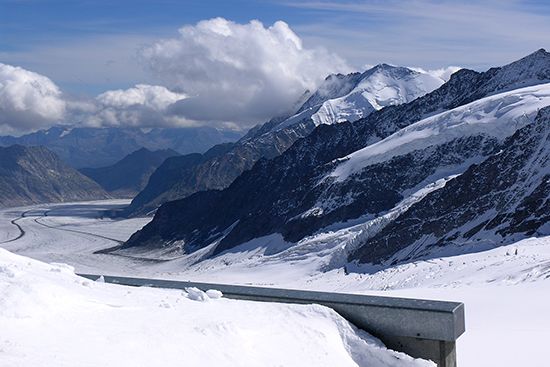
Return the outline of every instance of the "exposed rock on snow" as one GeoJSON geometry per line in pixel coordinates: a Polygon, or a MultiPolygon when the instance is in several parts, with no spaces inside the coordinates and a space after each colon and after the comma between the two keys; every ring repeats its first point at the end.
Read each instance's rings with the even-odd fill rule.
{"type": "Polygon", "coordinates": [[[392,261],[403,261],[437,252],[438,247],[456,246],[489,240],[497,244],[509,242],[528,236],[542,236],[550,234],[550,155],[550,106],[539,111],[535,122],[520,129],[503,144],[501,150],[478,165],[471,166],[466,172],[450,181],[440,190],[434,191],[403,213],[373,238],[366,241],[362,247],[350,257],[358,260],[362,262],[378,262],[388,259],[392,261]]]}

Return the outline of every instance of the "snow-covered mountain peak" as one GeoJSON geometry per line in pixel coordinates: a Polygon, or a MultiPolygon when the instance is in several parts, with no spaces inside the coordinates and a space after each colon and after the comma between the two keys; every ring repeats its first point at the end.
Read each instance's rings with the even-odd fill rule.
{"type": "Polygon", "coordinates": [[[298,114],[303,111],[317,106],[328,100],[340,97],[348,93],[356,86],[362,75],[362,74],[358,72],[347,74],[329,74],[317,89],[298,110],[298,114]]]}
{"type": "Polygon", "coordinates": [[[380,64],[364,72],[355,86],[347,95],[324,102],[319,109],[312,117],[313,121],[318,125],[335,123],[347,120],[354,121],[365,117],[374,111],[390,105],[396,105],[409,102],[440,87],[445,81],[427,73],[423,73],[403,67],[392,66],[387,64],[380,64]]]}
{"type": "Polygon", "coordinates": [[[394,105],[408,102],[416,98],[440,87],[444,81],[427,73],[423,73],[403,67],[392,66],[387,64],[380,64],[369,70],[364,73],[360,81],[352,93],[360,93],[377,110],[389,105],[394,105]]]}
{"type": "Polygon", "coordinates": [[[271,131],[279,130],[310,119],[317,125],[326,124],[332,124],[344,121],[354,121],[367,116],[371,113],[384,107],[409,102],[440,87],[446,81],[435,76],[403,67],[394,66],[387,64],[380,64],[362,73],[338,74],[330,74],[319,87],[301,107],[296,114],[273,126],[271,131]]]}
{"type": "Polygon", "coordinates": [[[391,76],[395,78],[405,78],[410,75],[418,72],[408,68],[399,66],[392,65],[384,63],[376,65],[362,73],[361,79],[365,79],[376,73],[382,73],[386,75],[391,76]]]}

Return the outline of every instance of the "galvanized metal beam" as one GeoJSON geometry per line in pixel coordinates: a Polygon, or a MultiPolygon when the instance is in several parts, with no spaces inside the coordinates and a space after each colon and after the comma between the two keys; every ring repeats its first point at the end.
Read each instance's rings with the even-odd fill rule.
{"type": "MultiPolygon", "coordinates": [[[[271,288],[179,281],[111,276],[104,276],[105,282],[131,286],[146,286],[162,288],[184,289],[190,287],[195,287],[203,290],[216,289],[222,292],[225,298],[255,301],[306,304],[319,304],[333,309],[356,326],[380,338],[389,348],[404,352],[414,357],[429,359],[437,363],[441,367],[456,367],[456,339],[465,332],[464,304],[455,302],[438,301],[337,293],[271,288]]],[[[100,275],[78,274],[95,281],[100,275]]]]}

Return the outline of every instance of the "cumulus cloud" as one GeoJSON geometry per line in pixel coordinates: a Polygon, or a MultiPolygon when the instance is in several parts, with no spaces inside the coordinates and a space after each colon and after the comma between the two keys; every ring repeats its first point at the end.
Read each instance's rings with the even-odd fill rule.
{"type": "Polygon", "coordinates": [[[142,84],[137,84],[136,86],[125,90],[113,90],[102,93],[96,99],[103,105],[118,108],[125,108],[137,105],[142,105],[142,106],[157,110],[162,110],[179,100],[185,99],[187,95],[180,93],[176,93],[169,90],[166,87],[142,84]]]}
{"type": "Polygon", "coordinates": [[[165,84],[174,89],[187,94],[189,98],[178,101],[168,108],[173,115],[196,121],[231,121],[246,124],[261,121],[286,111],[306,89],[311,90],[330,73],[351,71],[341,58],[322,49],[311,49],[304,47],[301,40],[285,22],[279,21],[268,27],[255,20],[245,24],[240,24],[221,18],[215,18],[180,28],[178,38],[160,40],[142,49],[140,54],[148,69],[165,84]]]}
{"type": "Polygon", "coordinates": [[[66,109],[66,104],[57,85],[45,76],[22,68],[0,63],[0,131],[10,133],[17,133],[37,129],[62,120],[66,109]]]}
{"type": "Polygon", "coordinates": [[[59,87],[47,77],[25,69],[0,63],[0,134],[17,135],[61,124],[72,124],[97,127],[108,126],[127,126],[144,127],[167,126],[189,126],[195,123],[168,113],[167,108],[174,103],[186,98],[186,94],[173,92],[162,86],[140,84],[124,90],[112,90],[103,93],[94,98],[79,98],[63,95],[59,87]]]}
{"type": "Polygon", "coordinates": [[[50,79],[39,74],[16,67],[0,64],[0,133],[17,134],[64,123],[91,126],[137,126],[135,127],[213,125],[229,127],[247,127],[287,111],[307,89],[312,90],[330,73],[351,71],[344,60],[322,49],[305,48],[301,40],[286,23],[279,21],[268,27],[257,21],[241,24],[218,18],[182,27],[177,38],[159,40],[140,50],[140,59],[161,85],[138,84],[131,88],[107,91],[94,98],[86,98],[64,95],[50,79]]]}
{"type": "Polygon", "coordinates": [[[137,126],[142,127],[169,126],[185,124],[185,122],[167,113],[167,108],[174,103],[188,97],[184,94],[171,91],[165,87],[152,85],[139,84],[133,87],[123,90],[113,90],[105,92],[97,96],[94,101],[75,101],[70,104],[70,108],[73,115],[78,115],[84,124],[95,126],[137,126]]]}

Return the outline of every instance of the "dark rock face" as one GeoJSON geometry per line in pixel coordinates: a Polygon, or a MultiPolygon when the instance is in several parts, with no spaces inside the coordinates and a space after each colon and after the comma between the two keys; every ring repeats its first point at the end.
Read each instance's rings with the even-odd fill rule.
{"type": "Polygon", "coordinates": [[[535,122],[519,130],[504,143],[501,151],[493,155],[480,164],[472,166],[461,175],[447,183],[445,187],[429,194],[422,200],[412,206],[359,248],[349,259],[365,263],[382,261],[390,258],[401,250],[407,249],[407,253],[392,259],[396,261],[404,261],[427,254],[436,247],[452,244],[472,243],[477,239],[492,239],[497,243],[522,236],[545,235],[550,234],[550,107],[540,110],[535,122]]]}
{"type": "Polygon", "coordinates": [[[172,149],[152,151],[145,148],[141,148],[127,156],[113,165],[99,168],[83,168],[78,171],[89,177],[98,183],[107,191],[116,197],[132,197],[145,187],[151,175],[167,158],[180,155],[172,149]]]}
{"type": "Polygon", "coordinates": [[[215,157],[222,155],[233,147],[233,143],[228,143],[215,146],[204,154],[195,153],[182,156],[168,158],[152,173],[146,186],[132,201],[131,205],[125,208],[121,215],[125,216],[144,215],[153,210],[167,199],[166,198],[171,189],[179,182],[192,176],[197,167],[215,157]]]}
{"type": "Polygon", "coordinates": [[[387,161],[369,166],[357,174],[342,182],[336,182],[332,179],[322,181],[313,187],[303,198],[297,213],[292,213],[293,217],[287,219],[284,226],[283,233],[288,240],[295,242],[330,224],[355,218],[368,214],[375,216],[392,208],[405,197],[402,192],[413,189],[424,183],[439,171],[443,170],[448,173],[459,168],[466,162],[470,160],[478,160],[496,150],[500,143],[495,139],[477,135],[456,139],[448,143],[415,151],[405,155],[397,156],[387,161]]]}
{"type": "Polygon", "coordinates": [[[49,202],[76,201],[106,199],[110,197],[98,184],[61,161],[55,154],[43,147],[26,147],[17,145],[4,148],[0,148],[0,206],[15,206],[49,202]]]}
{"type": "Polygon", "coordinates": [[[181,240],[185,251],[192,252],[209,244],[216,239],[221,239],[214,253],[218,253],[254,238],[277,232],[282,233],[285,239],[295,241],[326,225],[370,213],[375,214],[390,208],[402,198],[402,191],[414,187],[432,174],[437,168],[459,164],[475,156],[488,156],[498,145],[496,141],[479,137],[451,142],[443,146],[399,157],[394,160],[371,166],[357,179],[339,186],[321,180],[334,166],[334,161],[390,135],[400,129],[431,115],[463,105],[486,96],[521,86],[537,84],[550,81],[550,55],[542,50],[502,68],[493,68],[481,74],[470,70],[462,70],[454,74],[448,82],[435,91],[406,104],[387,107],[353,123],[318,126],[309,136],[298,140],[283,154],[271,160],[260,159],[252,169],[243,173],[227,189],[202,192],[190,196],[185,199],[167,203],[160,207],[153,221],[132,236],[124,246],[159,246],[181,240]],[[326,203],[331,201],[337,204],[328,210],[303,215],[318,202],[326,203]],[[409,168],[413,165],[419,167],[417,172],[409,168]]]}
{"type": "Polygon", "coordinates": [[[223,189],[230,185],[240,174],[249,169],[261,158],[272,158],[279,155],[300,138],[307,135],[313,130],[315,125],[310,121],[305,121],[288,128],[254,138],[244,139],[235,144],[230,145],[216,146],[203,155],[189,155],[171,158],[162,165],[155,171],[146,187],[137,195],[128,208],[124,210],[124,215],[129,216],[143,215],[152,211],[162,204],[168,201],[184,198],[197,192],[214,189],[223,189]]]}
{"type": "Polygon", "coordinates": [[[305,105],[312,109],[311,113],[317,110],[324,101],[347,92],[354,86],[361,74],[356,73],[347,75],[332,75],[327,77],[326,84],[337,86],[329,93],[322,95],[318,92],[311,94],[307,91],[298,102],[293,112],[273,119],[252,129],[236,143],[231,145],[223,144],[212,148],[202,156],[192,155],[176,158],[166,163],[166,167],[162,166],[153,174],[153,179],[135,198],[122,214],[126,216],[144,215],[153,211],[162,204],[169,201],[185,198],[197,192],[209,190],[221,190],[227,187],[243,172],[252,168],[257,161],[262,158],[270,159],[279,155],[287,149],[297,140],[306,136],[314,130],[315,125],[309,118],[310,114],[305,115],[304,119],[286,128],[276,131],[272,131],[275,127],[286,120],[297,111],[302,111],[305,105]]]}
{"type": "MultiPolygon", "coordinates": [[[[329,75],[314,94],[305,93],[296,105],[293,112],[273,119],[266,123],[250,130],[245,136],[223,155],[201,160],[194,168],[185,170],[178,180],[167,179],[173,184],[161,191],[151,183],[132,203],[125,212],[129,215],[139,215],[150,212],[166,201],[181,199],[200,191],[215,189],[220,190],[226,188],[243,172],[250,169],[261,158],[270,159],[279,155],[287,149],[297,140],[310,134],[316,126],[312,116],[322,108],[324,102],[346,96],[362,83],[374,83],[371,79],[381,78],[389,83],[410,83],[410,90],[406,96],[411,99],[424,91],[415,79],[419,73],[409,69],[382,64],[361,73],[329,75]]],[[[356,112],[361,110],[361,116],[371,113],[376,108],[356,90],[356,112]]],[[[325,111],[324,114],[333,117],[323,119],[324,123],[337,123],[338,113],[331,110],[332,114],[325,111]]],[[[394,84],[389,88],[397,88],[394,84]]]]}
{"type": "Polygon", "coordinates": [[[240,138],[240,134],[229,130],[223,131],[208,127],[190,128],[157,128],[147,131],[137,128],[77,128],[69,129],[62,127],[55,127],[19,137],[4,136],[0,138],[0,146],[6,146],[17,144],[28,146],[43,146],[54,152],[63,160],[71,166],[77,168],[90,167],[94,168],[109,166],[122,159],[129,154],[143,147],[151,150],[172,149],[181,154],[185,154],[197,152],[202,153],[217,144],[235,141],[240,138]]]}

